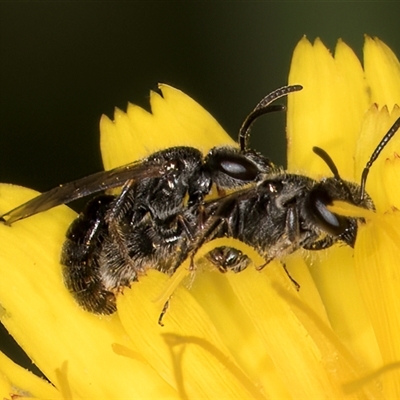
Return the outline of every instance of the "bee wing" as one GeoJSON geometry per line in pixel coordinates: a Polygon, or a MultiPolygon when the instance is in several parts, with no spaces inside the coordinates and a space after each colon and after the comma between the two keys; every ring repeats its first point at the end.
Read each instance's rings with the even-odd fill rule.
{"type": "Polygon", "coordinates": [[[140,180],[146,178],[161,176],[163,172],[160,168],[160,165],[151,165],[141,162],[136,162],[131,164],[126,165],[107,171],[102,171],[69,183],[62,185],[50,190],[7,212],[0,216],[0,219],[5,220],[4,217],[7,217],[6,224],[9,225],[17,221],[47,210],[62,204],[66,204],[75,200],[107,189],[121,187],[127,180],[140,180]]]}

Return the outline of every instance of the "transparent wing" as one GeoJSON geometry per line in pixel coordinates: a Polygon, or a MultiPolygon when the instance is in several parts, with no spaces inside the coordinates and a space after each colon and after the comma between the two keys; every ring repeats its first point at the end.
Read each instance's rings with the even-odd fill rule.
{"type": "Polygon", "coordinates": [[[146,178],[161,176],[163,172],[159,165],[140,162],[136,162],[107,171],[102,171],[52,189],[9,211],[0,216],[8,225],[22,219],[47,210],[62,204],[66,204],[75,200],[107,189],[119,187],[129,180],[140,180],[146,178]]]}

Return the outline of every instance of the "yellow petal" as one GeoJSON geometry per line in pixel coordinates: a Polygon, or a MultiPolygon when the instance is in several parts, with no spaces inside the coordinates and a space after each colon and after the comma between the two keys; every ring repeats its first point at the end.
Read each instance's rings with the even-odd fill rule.
{"type": "MultiPolygon", "coordinates": [[[[390,128],[396,119],[400,117],[400,107],[395,107],[390,115],[386,107],[379,109],[373,105],[366,114],[363,120],[355,154],[355,162],[356,176],[361,177],[362,171],[373,152],[390,128]]],[[[400,154],[400,132],[397,132],[391,140],[385,147],[382,152],[373,164],[370,170],[367,181],[366,190],[373,200],[377,210],[383,212],[389,209],[391,205],[386,192],[392,191],[392,197],[396,195],[398,185],[396,184],[392,187],[385,187],[385,168],[386,160],[393,158],[396,154],[400,154]]],[[[358,177],[357,181],[361,180],[358,177]]]]}
{"type": "Polygon", "coordinates": [[[398,263],[400,236],[400,216],[398,212],[392,212],[381,216],[377,219],[371,220],[360,228],[355,249],[355,269],[360,290],[376,336],[384,365],[390,367],[391,363],[394,368],[388,368],[381,376],[383,391],[385,398],[398,398],[400,391],[400,304],[399,300],[400,286],[400,271],[398,267],[398,263]]]}
{"type": "Polygon", "coordinates": [[[162,305],[154,301],[159,295],[167,282],[168,277],[156,271],[149,271],[147,276],[142,278],[139,284],[132,284],[132,288],[124,291],[124,295],[118,297],[118,311],[125,329],[131,337],[133,342],[133,349],[143,355],[152,367],[173,387],[177,390],[182,398],[230,398],[234,399],[263,398],[259,391],[240,368],[233,360],[210,320],[204,312],[202,308],[184,288],[178,287],[174,293],[166,314],[163,319],[164,327],[158,326],[158,319],[162,310],[162,305]]]}
{"type": "Polygon", "coordinates": [[[175,146],[189,146],[198,148],[205,154],[213,147],[219,145],[235,145],[235,143],[212,116],[196,102],[184,93],[165,84],[158,85],[162,95],[151,91],[150,101],[152,114],[135,105],[129,104],[126,114],[117,108],[114,115],[114,121],[103,115],[100,122],[101,140],[101,148],[104,166],[106,170],[141,159],[156,151],[175,146]]]}
{"type": "Polygon", "coordinates": [[[400,157],[398,153],[394,153],[392,156],[386,159],[384,164],[383,171],[383,175],[384,179],[383,183],[388,201],[391,207],[395,207],[396,209],[400,210],[400,195],[398,186],[400,181],[400,157]]]}
{"type": "Polygon", "coordinates": [[[31,397],[56,400],[59,399],[63,399],[61,393],[55,389],[52,385],[16,364],[9,359],[2,353],[0,351],[0,395],[4,398],[11,398],[11,394],[18,395],[18,400],[20,395],[27,395],[27,397],[31,397]]]}
{"type": "Polygon", "coordinates": [[[367,80],[371,90],[371,102],[376,104],[380,107],[387,106],[390,112],[394,106],[396,104],[400,106],[400,64],[398,59],[391,49],[384,43],[377,38],[372,38],[366,35],[364,49],[364,67],[367,80]]]}
{"type": "Polygon", "coordinates": [[[288,97],[287,133],[288,137],[288,166],[291,171],[307,171],[307,175],[315,177],[323,173],[328,176],[332,174],[323,161],[312,152],[312,146],[318,146],[329,152],[344,179],[354,180],[354,174],[351,155],[354,151],[362,117],[369,104],[368,94],[363,72],[361,65],[354,53],[345,43],[339,41],[337,45],[334,58],[318,38],[313,45],[304,37],[298,44],[294,51],[289,76],[289,84],[303,84],[304,90],[288,97]]]}
{"type": "MultiPolygon", "coordinates": [[[[270,264],[260,273],[252,269],[248,269],[240,274],[227,275],[235,293],[247,313],[264,345],[261,353],[267,362],[272,362],[271,372],[284,382],[287,390],[293,399],[298,398],[323,398],[328,392],[332,398],[343,398],[342,384],[355,379],[362,370],[342,346],[333,333],[299,298],[293,289],[293,285],[289,280],[279,264],[275,262],[270,264]]],[[[365,387],[358,394],[352,393],[356,397],[363,391],[368,392],[372,387],[365,387]]]]}
{"type": "Polygon", "coordinates": [[[362,298],[358,289],[354,268],[353,250],[348,247],[340,247],[336,246],[326,251],[311,255],[310,270],[320,294],[333,330],[350,351],[354,352],[364,363],[372,368],[377,366],[381,360],[380,354],[369,319],[369,317],[365,310],[362,298]]]}
{"type": "Polygon", "coordinates": [[[298,295],[304,303],[318,315],[318,318],[326,324],[329,325],[329,320],[327,315],[325,306],[322,300],[313,276],[310,272],[310,267],[305,260],[310,258],[313,259],[313,255],[309,256],[304,254],[311,252],[304,252],[298,251],[284,259],[287,270],[290,275],[299,285],[298,295]]]}
{"type": "MultiPolygon", "coordinates": [[[[0,238],[2,245],[0,256],[0,303],[4,310],[1,321],[27,354],[65,397],[104,398],[110,399],[131,398],[148,398],[156,396],[160,387],[168,391],[169,386],[160,378],[155,371],[141,361],[124,358],[116,354],[112,347],[113,343],[119,343],[127,347],[131,344],[115,313],[112,317],[100,317],[84,311],[73,301],[72,297],[63,284],[60,265],[58,261],[65,233],[75,215],[73,211],[63,206],[21,221],[10,227],[0,224],[0,238]],[[107,379],[103,378],[107,369],[107,379]],[[152,382],[151,386],[142,382],[152,382]]],[[[8,185],[0,185],[0,211],[8,210],[32,197],[34,193],[30,190],[8,185]]]]}

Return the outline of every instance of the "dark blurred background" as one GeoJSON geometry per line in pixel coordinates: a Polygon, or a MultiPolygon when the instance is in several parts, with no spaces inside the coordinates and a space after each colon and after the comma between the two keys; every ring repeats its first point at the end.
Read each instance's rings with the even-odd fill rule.
{"type": "MultiPolygon", "coordinates": [[[[400,39],[399,28],[400,2],[194,2],[114,2],[0,2],[0,181],[16,183],[43,191],[57,185],[97,171],[102,168],[98,143],[98,123],[102,112],[112,117],[115,105],[125,110],[128,101],[147,107],[149,90],[155,89],[158,82],[168,83],[186,92],[207,109],[234,138],[242,121],[256,103],[268,92],[286,83],[293,48],[304,34],[312,41],[319,36],[330,49],[334,50],[337,39],[341,38],[362,57],[363,35],[378,36],[400,56],[400,39]]],[[[285,114],[266,116],[253,130],[252,145],[281,165],[285,163],[285,114]]],[[[6,346],[6,337],[0,337],[2,349],[6,346]]]]}

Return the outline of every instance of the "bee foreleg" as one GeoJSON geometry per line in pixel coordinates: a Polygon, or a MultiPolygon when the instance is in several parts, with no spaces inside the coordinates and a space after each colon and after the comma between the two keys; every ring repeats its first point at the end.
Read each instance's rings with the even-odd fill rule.
{"type": "Polygon", "coordinates": [[[322,250],[331,247],[337,240],[331,236],[327,236],[319,240],[317,240],[309,244],[306,244],[302,247],[307,250],[314,250],[312,251],[322,250]]]}

